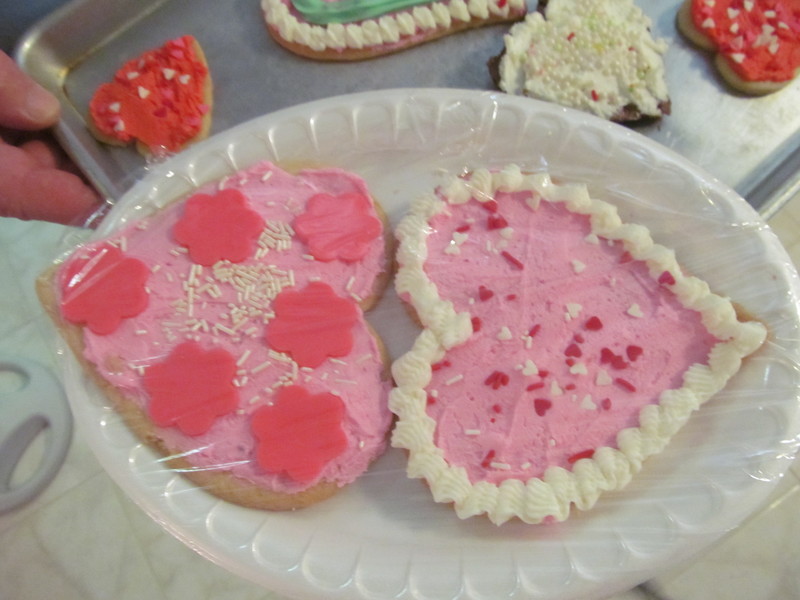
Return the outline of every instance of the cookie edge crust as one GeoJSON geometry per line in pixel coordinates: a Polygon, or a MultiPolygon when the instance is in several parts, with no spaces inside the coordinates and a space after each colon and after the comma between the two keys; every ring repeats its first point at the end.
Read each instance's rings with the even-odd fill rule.
{"type": "Polygon", "coordinates": [[[696,409],[721,390],[739,369],[743,358],[757,350],[767,337],[766,327],[758,321],[740,321],[732,302],[713,293],[704,281],[683,273],[672,250],[654,243],[647,227],[623,223],[613,205],[590,197],[585,186],[578,184],[554,184],[546,174],[528,175],[513,164],[498,172],[474,171],[467,180],[455,177],[441,189],[441,195],[456,202],[468,202],[472,197],[489,199],[496,191],[530,190],[552,202],[562,202],[569,211],[590,216],[593,234],[621,242],[634,259],[645,261],[653,278],[668,270],[677,282],[669,286],[683,306],[700,312],[707,330],[723,340],[711,349],[708,365],[694,364],[684,374],[683,388],[662,392],[658,403],[642,407],[639,427],[623,429],[617,436],[617,448],[599,447],[592,458],[579,459],[571,470],[551,465],[540,478],[523,480],[508,479],[499,484],[469,481],[464,468],[451,466],[434,442],[436,422],[426,414],[426,388],[431,378],[431,365],[442,358],[447,349],[464,342],[472,332],[468,313],[457,313],[450,302],[442,299],[422,269],[426,258],[425,243],[428,233],[419,226],[446,206],[435,193],[419,199],[396,228],[399,241],[396,285],[398,294],[406,294],[424,327],[410,351],[396,360],[391,367],[397,387],[390,392],[390,408],[398,418],[392,438],[392,446],[408,451],[407,476],[426,480],[437,503],[453,503],[459,519],[484,514],[497,525],[516,517],[530,525],[552,519],[560,522],[568,518],[573,504],[579,511],[592,508],[603,492],[619,490],[627,485],[648,457],[660,452],[696,409]]]}

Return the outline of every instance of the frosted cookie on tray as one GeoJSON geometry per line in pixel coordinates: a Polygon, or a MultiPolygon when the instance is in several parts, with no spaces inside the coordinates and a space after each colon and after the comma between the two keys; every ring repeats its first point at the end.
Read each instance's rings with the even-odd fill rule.
{"type": "Polygon", "coordinates": [[[205,138],[210,130],[213,98],[213,85],[205,56],[197,40],[193,36],[186,35],[166,42],[163,46],[148,51],[126,62],[115,74],[113,80],[99,86],[90,101],[88,123],[91,132],[103,143],[124,146],[134,143],[141,154],[148,155],[161,155],[175,153],[190,144],[205,138]]]}
{"type": "Polygon", "coordinates": [[[677,21],[679,30],[696,45],[714,53],[714,63],[721,76],[735,89],[750,95],[763,95],[778,91],[793,81],[800,73],[800,2],[793,0],[685,0],[678,12],[677,21]]]}
{"type": "Polygon", "coordinates": [[[318,60],[335,61],[361,60],[396,52],[468,29],[495,23],[511,22],[523,18],[527,11],[525,0],[262,0],[262,7],[269,33],[280,45],[297,54],[318,60]]]}
{"type": "Polygon", "coordinates": [[[382,215],[361,178],[339,169],[303,170],[294,176],[266,161],[232,175],[113,233],[79,248],[38,281],[38,295],[85,368],[137,436],[160,451],[167,464],[213,495],[249,507],[278,510],[298,508],[322,500],[358,478],[386,448],[391,416],[387,406],[390,378],[383,344],[363,317],[388,284],[390,253],[382,215]]]}
{"type": "Polygon", "coordinates": [[[533,524],[567,519],[572,509],[589,510],[603,493],[625,487],[647,458],[661,451],[695,411],[721,389],[765,339],[766,328],[759,322],[740,319],[731,301],[712,292],[704,281],[684,273],[671,250],[654,242],[647,227],[623,222],[612,204],[591,198],[584,185],[554,183],[547,174],[526,174],[513,164],[498,172],[480,170],[452,180],[415,202],[398,227],[396,290],[414,309],[423,327],[411,350],[392,365],[396,386],[390,394],[390,407],[398,418],[391,444],[408,451],[408,476],[426,480],[436,502],[453,503],[459,518],[485,514],[497,525],[514,518],[533,524]]]}
{"type": "Polygon", "coordinates": [[[530,13],[523,22],[513,25],[505,38],[505,47],[503,53],[489,62],[489,68],[498,88],[510,94],[523,95],[591,113],[606,119],[626,123],[659,118],[671,112],[671,106],[665,76],[663,57],[667,47],[664,41],[654,39],[650,31],[651,20],[630,0],[550,0],[540,3],[538,11],[530,13]]]}

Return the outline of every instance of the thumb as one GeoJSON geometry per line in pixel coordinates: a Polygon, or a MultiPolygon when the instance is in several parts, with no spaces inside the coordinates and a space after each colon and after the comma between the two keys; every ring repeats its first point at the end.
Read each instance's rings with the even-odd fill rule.
{"type": "Polygon", "coordinates": [[[10,57],[4,53],[0,51],[0,127],[24,130],[34,130],[47,128],[55,124],[59,118],[60,108],[58,101],[54,96],[21,71],[10,57]]]}

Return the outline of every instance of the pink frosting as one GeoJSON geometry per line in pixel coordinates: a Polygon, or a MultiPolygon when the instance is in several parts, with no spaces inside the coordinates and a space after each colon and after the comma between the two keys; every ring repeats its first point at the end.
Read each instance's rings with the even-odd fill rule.
{"type": "Polygon", "coordinates": [[[569,467],[601,446],[616,447],[616,433],[625,428],[638,426],[641,407],[657,402],[663,390],[682,387],[682,374],[694,363],[707,363],[708,352],[718,340],[707,332],[698,312],[684,308],[667,286],[675,281],[669,272],[653,278],[643,262],[632,260],[619,244],[592,235],[588,217],[543,200],[535,212],[525,204],[528,192],[496,193],[497,204],[475,201],[452,205],[432,219],[425,270],[443,299],[453,301],[455,310],[471,313],[474,333],[465,344],[452,348],[434,368],[428,391],[428,414],[437,421],[435,441],[450,464],[464,467],[471,482],[541,477],[548,466],[569,467]]]}
{"type": "MultiPolygon", "coordinates": [[[[383,237],[375,237],[359,262],[316,261],[290,227],[294,219],[305,212],[307,200],[318,193],[369,195],[363,180],[338,169],[308,170],[292,176],[266,161],[199,190],[198,194],[216,195],[220,189],[237,189],[265,224],[254,255],[236,264],[225,260],[204,268],[192,261],[187,250],[172,237],[175,224],[183,217],[185,203],[177,202],[152,217],[130,225],[109,239],[129,257],[142,261],[149,268],[147,309],[134,318],[126,319],[110,335],[98,335],[84,329],[85,357],[97,366],[102,376],[147,411],[150,399],[142,380],[150,365],[161,364],[173,349],[184,342],[193,341],[206,350],[218,348],[232,355],[237,368],[233,381],[240,402],[234,411],[218,416],[206,432],[189,436],[176,427],[160,427],[159,435],[196,467],[206,469],[218,466],[254,483],[276,491],[294,493],[324,480],[343,485],[356,479],[385,448],[390,418],[386,400],[389,386],[382,378],[383,363],[379,348],[358,308],[351,330],[353,343],[348,354],[323,360],[319,367],[302,367],[266,343],[265,331],[272,317],[272,300],[283,289],[301,289],[321,279],[337,296],[355,305],[372,294],[376,277],[386,268],[383,237]],[[285,472],[270,473],[255,461],[256,441],[251,426],[251,414],[272,404],[278,389],[289,385],[302,386],[310,395],[334,394],[345,404],[341,426],[347,446],[322,466],[313,478],[296,481],[285,472]]],[[[71,261],[92,250],[77,251],[71,261]]]]}

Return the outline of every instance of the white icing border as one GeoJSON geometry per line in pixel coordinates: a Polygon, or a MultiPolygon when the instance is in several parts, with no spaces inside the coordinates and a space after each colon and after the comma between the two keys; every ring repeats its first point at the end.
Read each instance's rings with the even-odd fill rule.
{"type": "Polygon", "coordinates": [[[413,36],[426,36],[434,30],[445,31],[457,24],[465,24],[475,21],[484,21],[491,18],[508,19],[516,12],[522,17],[528,8],[524,0],[450,0],[414,7],[410,9],[384,15],[380,17],[347,24],[314,25],[297,18],[291,11],[287,0],[261,0],[261,6],[267,24],[288,42],[306,46],[315,52],[357,50],[389,44],[397,44],[413,36]]]}
{"type": "Polygon", "coordinates": [[[529,203],[535,209],[540,197],[563,204],[569,211],[589,216],[593,234],[621,242],[634,259],[645,261],[654,279],[669,270],[676,282],[669,286],[684,306],[698,311],[707,330],[723,341],[711,348],[708,365],[695,364],[685,372],[683,388],[663,392],[658,404],[645,406],[640,413],[640,427],[623,429],[617,436],[618,449],[607,447],[597,449],[592,458],[578,460],[571,471],[552,465],[541,477],[525,481],[509,479],[498,485],[487,482],[470,483],[464,468],[449,465],[434,441],[436,422],[426,414],[426,387],[431,378],[431,365],[441,359],[446,349],[464,342],[472,332],[468,313],[457,313],[452,304],[439,296],[435,286],[422,269],[427,258],[426,239],[430,232],[427,220],[446,209],[446,204],[435,192],[416,201],[397,227],[399,266],[395,281],[397,293],[409,299],[424,327],[410,351],[393,362],[392,371],[397,387],[390,393],[390,409],[399,417],[392,438],[392,446],[409,450],[407,476],[426,479],[436,502],[453,503],[460,519],[485,513],[493,523],[500,524],[514,517],[535,525],[550,517],[560,522],[569,516],[572,503],[581,511],[592,507],[603,492],[622,489],[640,469],[645,459],[660,452],[696,409],[722,389],[740,367],[742,359],[759,348],[766,338],[766,329],[760,322],[740,322],[731,301],[711,292],[707,283],[695,277],[683,274],[673,251],[654,242],[647,227],[622,222],[614,205],[590,197],[586,185],[553,183],[547,174],[523,174],[515,164],[498,171],[478,170],[466,178],[453,177],[439,192],[452,203],[490,199],[495,191],[531,190],[536,193],[529,203]]]}

